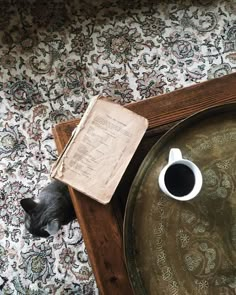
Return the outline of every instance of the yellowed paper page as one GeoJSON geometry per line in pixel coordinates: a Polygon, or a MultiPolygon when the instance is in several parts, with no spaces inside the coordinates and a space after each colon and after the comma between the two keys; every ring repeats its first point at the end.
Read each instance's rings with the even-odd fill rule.
{"type": "Polygon", "coordinates": [[[58,172],[54,173],[55,178],[59,177],[63,181],[67,183],[76,189],[104,204],[109,202],[123,174],[146,130],[148,123],[146,119],[124,108],[117,104],[99,99],[97,100],[93,109],[90,113],[85,125],[73,138],[67,150],[58,164],[58,172]]]}

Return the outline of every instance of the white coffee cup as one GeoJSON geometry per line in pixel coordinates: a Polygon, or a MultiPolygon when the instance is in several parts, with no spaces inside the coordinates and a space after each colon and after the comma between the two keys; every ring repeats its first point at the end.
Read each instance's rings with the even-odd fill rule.
{"type": "Polygon", "coordinates": [[[180,201],[187,201],[192,199],[196,197],[199,193],[202,187],[202,175],[200,170],[194,163],[189,160],[182,158],[182,154],[179,148],[173,148],[170,150],[168,164],[162,169],[159,175],[159,180],[158,178],[160,188],[166,195],[180,201]]]}

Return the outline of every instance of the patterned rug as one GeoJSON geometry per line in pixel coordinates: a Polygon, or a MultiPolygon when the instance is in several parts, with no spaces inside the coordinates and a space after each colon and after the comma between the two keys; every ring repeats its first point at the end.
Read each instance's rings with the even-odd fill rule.
{"type": "Polygon", "coordinates": [[[115,101],[122,104],[175,90],[179,88],[231,73],[236,70],[236,0],[226,1],[216,0],[148,1],[102,1],[47,1],[13,1],[0,1],[0,172],[0,293],[5,294],[97,294],[98,292],[81,233],[79,225],[76,221],[60,230],[56,236],[45,239],[34,238],[24,229],[24,215],[20,205],[20,199],[27,197],[36,197],[43,186],[49,182],[49,173],[52,163],[57,159],[57,154],[52,136],[51,127],[61,121],[82,116],[89,102],[91,96],[101,93],[112,96],[115,101]]]}

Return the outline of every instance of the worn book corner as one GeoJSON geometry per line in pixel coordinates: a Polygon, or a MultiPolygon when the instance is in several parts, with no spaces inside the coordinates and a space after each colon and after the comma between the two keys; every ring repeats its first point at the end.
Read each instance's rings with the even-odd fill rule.
{"type": "Polygon", "coordinates": [[[145,118],[125,108],[102,97],[94,97],[91,101],[83,117],[78,125],[75,129],[69,141],[53,167],[51,172],[51,176],[69,185],[80,192],[94,199],[103,204],[107,204],[111,200],[116,188],[143,136],[148,127],[148,120],[145,118]]]}

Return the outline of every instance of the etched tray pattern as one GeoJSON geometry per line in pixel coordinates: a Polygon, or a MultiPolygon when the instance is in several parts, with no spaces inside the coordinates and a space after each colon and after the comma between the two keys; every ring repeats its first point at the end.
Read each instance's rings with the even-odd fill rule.
{"type": "Polygon", "coordinates": [[[215,294],[236,294],[236,168],[236,104],[231,104],[206,110],[191,117],[179,124],[171,130],[154,146],[145,159],[135,179],[130,192],[126,208],[124,231],[125,256],[130,280],[136,294],[194,295],[215,294]],[[157,183],[157,179],[161,169],[167,162],[170,147],[181,148],[183,156],[195,162],[201,170],[203,175],[203,188],[198,197],[188,202],[180,202],[165,196],[160,190],[157,183]]]}

